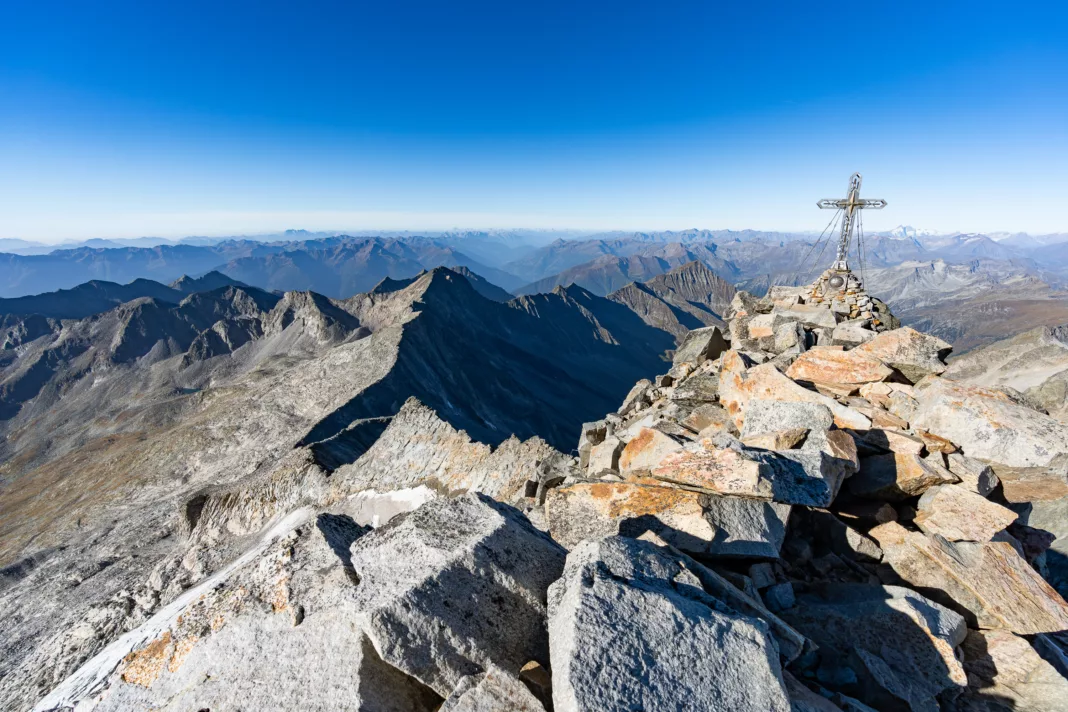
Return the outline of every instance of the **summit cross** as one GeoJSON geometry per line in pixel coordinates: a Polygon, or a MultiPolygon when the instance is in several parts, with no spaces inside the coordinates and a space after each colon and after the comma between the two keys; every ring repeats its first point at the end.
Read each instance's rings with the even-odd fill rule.
{"type": "Polygon", "coordinates": [[[882,199],[863,199],[859,197],[862,179],[860,172],[852,174],[849,183],[848,194],[845,199],[825,199],[818,201],[817,206],[823,209],[839,209],[843,211],[841,230],[834,269],[839,270],[848,270],[847,257],[849,244],[855,229],[857,214],[858,209],[882,209],[888,204],[882,199]]]}

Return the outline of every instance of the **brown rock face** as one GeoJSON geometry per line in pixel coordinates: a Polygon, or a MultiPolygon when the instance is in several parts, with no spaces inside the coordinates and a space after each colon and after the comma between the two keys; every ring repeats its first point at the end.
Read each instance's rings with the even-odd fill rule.
{"type": "Polygon", "coordinates": [[[914,384],[927,375],[943,373],[947,368],[943,361],[953,348],[945,341],[932,336],[918,332],[908,327],[904,327],[881,333],[873,339],[855,348],[852,353],[868,355],[897,370],[914,384]]]}
{"type": "Polygon", "coordinates": [[[862,458],[859,472],[847,481],[850,491],[859,496],[871,499],[882,499],[890,501],[901,501],[921,494],[934,485],[955,483],[960,480],[949,471],[925,460],[915,454],[897,453],[862,458]]]}
{"type": "Polygon", "coordinates": [[[1005,629],[1022,636],[1068,630],[1068,604],[1007,542],[959,542],[939,541],[907,530],[895,522],[874,527],[868,534],[878,541],[884,553],[884,561],[890,564],[896,573],[911,585],[924,590],[937,600],[966,615],[970,626],[985,629],[1005,629]]]}
{"type": "Polygon", "coordinates": [[[821,394],[806,389],[781,373],[771,363],[748,368],[740,355],[733,351],[724,353],[720,376],[720,400],[734,418],[737,426],[741,428],[744,422],[745,405],[752,399],[792,402],[805,402],[826,405],[831,411],[838,427],[866,430],[871,426],[871,421],[861,413],[821,394]]]}
{"type": "Polygon", "coordinates": [[[702,441],[703,448],[675,452],[666,456],[653,474],[711,490],[720,494],[767,499],[772,498],[772,489],[770,481],[762,475],[761,463],[747,457],[737,450],[729,448],[719,449],[706,439],[702,441]]]}
{"type": "Polygon", "coordinates": [[[777,557],[784,535],[791,506],[751,500],[719,498],[667,487],[652,479],[630,482],[581,483],[551,490],[548,495],[545,509],[550,533],[557,542],[570,549],[585,539],[596,539],[618,534],[636,537],[650,532],[679,550],[700,555],[771,558],[777,557]]]}
{"type": "Polygon", "coordinates": [[[1016,513],[958,485],[945,485],[929,488],[920,499],[914,523],[928,535],[940,535],[951,541],[988,541],[1015,521],[1017,517],[1016,513]]]}
{"type": "Polygon", "coordinates": [[[892,370],[876,358],[856,351],[840,351],[825,349],[814,349],[800,355],[786,371],[786,375],[792,379],[820,384],[843,384],[857,386],[868,383],[880,382],[892,375],[892,370]]]}

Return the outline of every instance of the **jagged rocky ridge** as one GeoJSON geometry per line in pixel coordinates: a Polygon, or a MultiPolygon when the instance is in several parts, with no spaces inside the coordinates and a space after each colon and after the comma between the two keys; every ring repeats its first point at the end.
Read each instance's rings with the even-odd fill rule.
{"type": "Polygon", "coordinates": [[[636,383],[617,412],[583,426],[574,460],[539,441],[509,441],[494,451],[471,440],[410,399],[363,456],[328,473],[318,464],[312,443],[290,451],[258,475],[184,499],[178,509],[177,550],[128,597],[155,599],[135,626],[61,682],[36,708],[233,708],[517,710],[702,709],[739,710],[1057,710],[1068,700],[1063,638],[1068,612],[1047,546],[1068,497],[1068,428],[1011,392],[945,379],[948,343],[903,327],[879,333],[826,307],[805,308],[797,294],[779,292],[762,299],[735,295],[726,332],[712,326],[688,333],[667,374],[636,383]]]}

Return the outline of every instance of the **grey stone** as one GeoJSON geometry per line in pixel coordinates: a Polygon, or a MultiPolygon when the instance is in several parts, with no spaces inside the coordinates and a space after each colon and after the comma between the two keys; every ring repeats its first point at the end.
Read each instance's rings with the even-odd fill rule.
{"type": "Polygon", "coordinates": [[[1068,453],[1068,425],[1018,403],[1001,391],[965,385],[939,378],[926,380],[915,392],[919,405],[912,422],[913,426],[923,428],[956,444],[969,456],[1014,467],[1047,466],[1056,456],[1068,453]]]}
{"type": "Polygon", "coordinates": [[[552,654],[553,696],[555,712],[634,709],[653,710],[688,709],[699,699],[708,710],[757,709],[770,712],[787,712],[790,706],[774,641],[766,623],[756,618],[740,615],[704,591],[699,579],[676,559],[650,543],[613,536],[601,541],[585,541],[570,553],[563,576],[551,587],[549,597],[549,635],[552,654]]]}
{"type": "Polygon", "coordinates": [[[768,609],[774,612],[779,612],[790,608],[794,606],[796,601],[792,584],[788,582],[773,585],[763,592],[763,597],[768,609]]]}
{"type": "Polygon", "coordinates": [[[647,379],[642,379],[636,383],[628,393],[617,412],[621,416],[626,416],[643,409],[647,407],[651,404],[650,394],[654,387],[651,381],[647,379]]]}
{"type": "Polygon", "coordinates": [[[358,587],[347,562],[347,547],[366,530],[344,515],[321,513],[315,518],[304,508],[279,521],[262,542],[227,567],[164,606],[153,617],[90,660],[40,704],[38,709],[94,708],[101,712],[140,709],[294,709],[327,711],[343,707],[388,712],[436,710],[442,697],[381,659],[368,637],[354,624],[359,614],[355,593],[358,587]]]}
{"type": "Polygon", "coordinates": [[[439,712],[528,712],[545,712],[545,708],[542,704],[518,678],[501,670],[494,669],[488,672],[476,674],[463,678],[452,693],[440,708],[439,712]]]}
{"type": "Polygon", "coordinates": [[[685,490],[634,482],[577,483],[551,490],[548,494],[545,507],[550,532],[555,540],[570,549],[584,539],[598,539],[615,534],[636,537],[650,531],[679,550],[697,555],[733,558],[777,558],[784,539],[791,506],[751,499],[705,495],[685,490]]]}
{"type": "Polygon", "coordinates": [[[797,595],[797,605],[781,613],[784,620],[817,643],[820,669],[843,670],[852,674],[836,676],[836,688],[878,709],[937,710],[936,696],[946,690],[966,684],[964,671],[954,655],[954,648],[962,642],[967,631],[964,619],[958,614],[906,588],[855,584],[828,584],[814,587],[797,595]]]}
{"type": "Polygon", "coordinates": [[[745,412],[745,419],[741,432],[743,438],[765,433],[801,428],[817,431],[826,431],[834,426],[834,416],[828,407],[817,403],[812,403],[753,399],[748,402],[745,412]]]}
{"type": "MultiPolygon", "coordinates": [[[[876,333],[868,328],[862,323],[848,322],[844,322],[835,326],[832,332],[831,339],[831,344],[852,347],[858,346],[875,338],[876,333]]],[[[862,320],[862,322],[867,322],[870,320],[862,320]]]]}
{"type": "Polygon", "coordinates": [[[996,487],[999,480],[990,465],[958,453],[950,453],[946,458],[949,470],[961,479],[961,486],[986,498],[996,487]]]}
{"type": "MultiPolygon", "coordinates": [[[[786,533],[787,524],[791,509],[791,505],[734,497],[703,496],[701,501],[705,506],[704,517],[711,527],[712,537],[696,553],[705,555],[732,558],[778,558],[786,533]]],[[[685,551],[688,547],[678,547],[685,551]]]]}
{"type": "Polygon", "coordinates": [[[873,356],[889,366],[897,370],[914,384],[928,375],[943,373],[946,369],[944,359],[952,350],[951,345],[936,337],[918,332],[908,327],[883,332],[868,342],[856,347],[857,352],[873,356]]]}
{"type": "Polygon", "coordinates": [[[760,590],[768,587],[774,585],[776,581],[774,571],[771,565],[767,563],[759,563],[748,567],[749,575],[756,589],[760,590]]]}
{"type": "Polygon", "coordinates": [[[772,309],[773,321],[774,326],[784,323],[793,322],[799,322],[809,329],[826,329],[829,334],[837,325],[838,321],[833,311],[829,308],[822,306],[797,305],[786,307],[776,307],[772,309]]]}
{"type": "Polygon", "coordinates": [[[529,660],[547,663],[547,643],[544,625],[546,589],[561,572],[566,552],[546,535],[534,529],[518,511],[481,495],[467,494],[454,499],[437,499],[358,540],[352,547],[352,565],[361,583],[356,595],[362,625],[383,659],[444,696],[449,695],[462,678],[493,666],[516,671],[529,660]]]}
{"type": "Polygon", "coordinates": [[[686,336],[674,355],[673,362],[677,364],[686,362],[693,363],[701,363],[707,360],[713,360],[729,347],[720,328],[716,326],[712,326],[692,330],[686,336]]]}

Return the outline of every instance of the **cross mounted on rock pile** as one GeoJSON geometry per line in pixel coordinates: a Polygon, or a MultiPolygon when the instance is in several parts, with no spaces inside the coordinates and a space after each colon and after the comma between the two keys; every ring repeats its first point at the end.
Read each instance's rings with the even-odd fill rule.
{"type": "Polygon", "coordinates": [[[881,209],[888,204],[882,199],[860,199],[862,177],[859,171],[850,177],[847,195],[844,199],[824,199],[817,202],[818,208],[840,210],[841,227],[835,261],[809,288],[805,301],[812,304],[827,304],[835,311],[843,314],[849,319],[871,319],[875,330],[882,330],[884,326],[873,312],[873,304],[856,275],[851,270],[848,263],[849,246],[856,236],[857,252],[863,267],[862,223],[859,211],[865,209],[881,209]]]}

